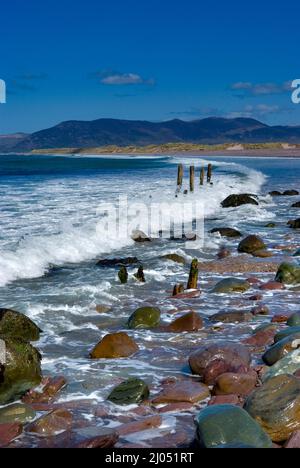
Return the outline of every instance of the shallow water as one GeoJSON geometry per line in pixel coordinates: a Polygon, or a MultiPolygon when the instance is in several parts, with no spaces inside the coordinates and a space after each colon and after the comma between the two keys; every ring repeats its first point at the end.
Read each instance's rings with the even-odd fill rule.
{"type": "MultiPolygon", "coordinates": [[[[220,246],[225,244],[235,250],[239,240],[227,241],[207,233],[213,227],[234,227],[246,234],[251,233],[260,234],[270,246],[278,244],[300,244],[299,234],[286,226],[286,221],[299,217],[298,212],[289,206],[300,197],[271,198],[266,194],[271,190],[299,189],[300,171],[300,160],[275,159],[219,158],[215,161],[205,158],[82,157],[16,156],[0,156],[0,305],[25,313],[37,323],[44,332],[38,346],[43,356],[43,371],[45,375],[65,375],[69,384],[60,396],[60,402],[86,398],[95,404],[104,402],[113,386],[129,376],[145,378],[154,395],[164,377],[188,373],[187,356],[204,338],[217,339],[220,333],[212,329],[197,333],[176,335],[149,331],[129,331],[140,347],[140,352],[130,359],[90,361],[87,354],[107,332],[125,330],[128,317],[137,307],[148,303],[160,307],[163,321],[169,322],[191,308],[206,317],[222,310],[241,307],[250,309],[253,305],[239,296],[216,296],[208,291],[221,276],[204,274],[200,279],[202,294],[200,298],[181,301],[170,300],[173,284],[187,281],[189,267],[160,260],[161,255],[173,252],[183,255],[189,263],[194,256],[201,261],[215,259],[220,246]],[[136,244],[129,238],[118,239],[97,229],[99,218],[99,202],[116,202],[120,195],[127,195],[129,202],[170,202],[175,200],[177,165],[181,161],[187,167],[192,163],[198,168],[212,161],[214,166],[213,186],[197,187],[193,195],[179,195],[178,201],[202,199],[206,217],[204,246],[198,250],[186,248],[185,242],[157,239],[153,243],[136,244]],[[129,268],[130,278],[128,285],[119,285],[116,269],[96,267],[98,258],[136,256],[144,266],[147,284],[138,284],[133,278],[136,268],[129,268]],[[220,202],[230,194],[246,192],[260,195],[260,207],[246,206],[232,210],[220,209],[220,202]],[[99,303],[113,307],[107,314],[99,314],[94,310],[99,303]],[[278,223],[275,229],[266,228],[265,224],[271,221],[278,223]]],[[[270,306],[272,313],[298,309],[299,293],[288,291],[265,293],[264,303],[270,306]]],[[[231,340],[255,325],[227,326],[226,337],[231,340]]],[[[162,432],[179,424],[181,419],[166,415],[162,432]]],[[[112,407],[112,418],[96,424],[114,425],[122,410],[112,407]]],[[[273,274],[254,275],[265,280],[273,278],[273,274]]],[[[290,255],[279,250],[277,254],[284,259],[290,255]]],[[[138,435],[129,437],[128,442],[136,442],[138,435]]],[[[151,438],[154,434],[144,434],[140,437],[151,438]]]]}

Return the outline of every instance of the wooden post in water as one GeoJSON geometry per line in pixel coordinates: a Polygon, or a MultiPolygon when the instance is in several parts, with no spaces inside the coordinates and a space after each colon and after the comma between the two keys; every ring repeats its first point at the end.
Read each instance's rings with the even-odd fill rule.
{"type": "Polygon", "coordinates": [[[183,185],[183,175],[184,173],[183,164],[179,164],[178,169],[177,186],[180,187],[183,185]]]}
{"type": "Polygon", "coordinates": [[[190,168],[190,191],[193,192],[194,192],[195,175],[195,168],[196,167],[192,166],[190,168]]]}
{"type": "Polygon", "coordinates": [[[198,261],[199,260],[195,259],[192,261],[189,278],[187,286],[188,291],[189,290],[194,289],[198,289],[198,277],[199,273],[198,266],[198,261]]]}
{"type": "Polygon", "coordinates": [[[205,173],[205,168],[203,167],[201,168],[200,177],[200,185],[202,186],[204,185],[205,173]]]}
{"type": "Polygon", "coordinates": [[[210,183],[211,183],[212,175],[212,164],[210,164],[208,165],[207,178],[207,182],[210,183]]]}

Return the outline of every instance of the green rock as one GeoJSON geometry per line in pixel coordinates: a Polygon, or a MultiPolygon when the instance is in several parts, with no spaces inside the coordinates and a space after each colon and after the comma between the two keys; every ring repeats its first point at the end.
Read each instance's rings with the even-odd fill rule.
{"type": "Polygon", "coordinates": [[[0,336],[6,336],[14,338],[19,338],[25,341],[38,341],[40,337],[40,333],[41,331],[36,324],[32,321],[25,315],[13,310],[2,308],[0,311],[0,336]]]}
{"type": "Polygon", "coordinates": [[[171,261],[175,263],[181,264],[185,264],[186,262],[186,261],[184,257],[174,253],[170,254],[168,254],[161,257],[161,259],[171,261]]]}
{"type": "Polygon", "coordinates": [[[214,293],[230,293],[232,292],[243,293],[249,290],[251,286],[250,285],[247,281],[235,278],[229,278],[222,280],[218,283],[217,284],[212,291],[214,293]]]}
{"type": "Polygon", "coordinates": [[[282,263],[279,268],[276,276],[275,281],[285,284],[299,284],[300,282],[300,267],[294,264],[286,263],[282,263]]]}
{"type": "Polygon", "coordinates": [[[275,335],[274,342],[276,343],[292,335],[298,336],[296,335],[299,335],[300,337],[300,327],[290,327],[280,331],[275,335]]]}
{"type": "Polygon", "coordinates": [[[40,363],[41,359],[40,353],[30,344],[19,339],[5,338],[5,339],[0,340],[1,349],[5,343],[5,362],[0,362],[0,405],[4,405],[11,402],[15,401],[25,394],[30,389],[39,385],[42,379],[41,372],[41,367],[40,363]]]}
{"type": "Polygon", "coordinates": [[[296,327],[300,326],[300,313],[295,313],[288,319],[287,324],[288,326],[292,327],[296,327]]]}
{"type": "Polygon", "coordinates": [[[154,328],[160,324],[160,318],[161,314],[159,308],[147,307],[143,307],[138,309],[133,313],[129,319],[128,324],[129,329],[145,329],[154,328]]]}
{"type": "Polygon", "coordinates": [[[136,404],[140,403],[148,398],[150,393],[147,384],[143,380],[139,379],[129,379],[121,384],[115,388],[109,396],[108,400],[118,405],[127,405],[136,404]]]}
{"type": "Polygon", "coordinates": [[[300,380],[291,375],[284,374],[271,379],[266,382],[249,396],[247,400],[244,408],[261,426],[269,435],[273,442],[285,442],[290,437],[292,433],[300,429],[300,380]]]}
{"type": "Polygon", "coordinates": [[[258,423],[245,411],[241,408],[231,405],[217,405],[208,407],[201,411],[196,421],[197,431],[197,438],[202,448],[225,448],[229,445],[236,446],[249,446],[257,448],[272,448],[272,442],[268,435],[262,429],[258,423]]]}
{"type": "Polygon", "coordinates": [[[264,374],[263,379],[264,382],[274,377],[286,374],[290,374],[292,375],[300,369],[300,349],[294,350],[296,351],[291,352],[277,362],[264,374]]]}
{"type": "Polygon", "coordinates": [[[254,235],[250,235],[241,241],[238,247],[238,251],[242,253],[252,254],[257,251],[260,251],[266,249],[266,246],[262,239],[254,235]]]}
{"type": "Polygon", "coordinates": [[[0,424],[17,423],[24,424],[30,422],[36,418],[36,412],[29,406],[21,403],[17,403],[1,408],[0,411],[0,424]]]}
{"type": "Polygon", "coordinates": [[[269,366],[272,366],[282,359],[287,355],[300,347],[300,338],[298,338],[294,335],[285,338],[275,344],[268,349],[262,357],[263,361],[269,366]]]}

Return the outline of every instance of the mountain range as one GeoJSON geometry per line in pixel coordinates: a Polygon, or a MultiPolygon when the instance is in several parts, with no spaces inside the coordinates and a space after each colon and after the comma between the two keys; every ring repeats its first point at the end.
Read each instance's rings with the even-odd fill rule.
{"type": "Polygon", "coordinates": [[[92,121],[69,121],[63,122],[53,127],[30,134],[0,135],[0,152],[28,152],[32,150],[60,148],[88,148],[111,145],[124,146],[136,146],[157,145],[171,143],[219,144],[224,143],[266,143],[275,142],[300,143],[300,126],[271,126],[250,118],[238,118],[230,119],[214,117],[191,121],[185,121],[177,119],[163,122],[137,121],[113,119],[100,119],[92,121]]]}

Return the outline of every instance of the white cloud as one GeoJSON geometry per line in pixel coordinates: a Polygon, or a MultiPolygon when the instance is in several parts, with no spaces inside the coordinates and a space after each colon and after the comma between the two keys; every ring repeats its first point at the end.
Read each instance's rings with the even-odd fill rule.
{"type": "Polygon", "coordinates": [[[147,79],[138,74],[134,73],[123,73],[112,71],[101,71],[93,74],[93,78],[99,79],[100,83],[104,85],[114,86],[135,85],[146,85],[151,86],[155,85],[155,79],[147,79]]]}
{"type": "Polygon", "coordinates": [[[241,82],[237,82],[232,84],[230,88],[233,91],[238,91],[242,93],[235,94],[239,97],[247,97],[252,96],[252,97],[281,94],[291,91],[291,80],[280,84],[272,82],[261,83],[241,82]]]}

